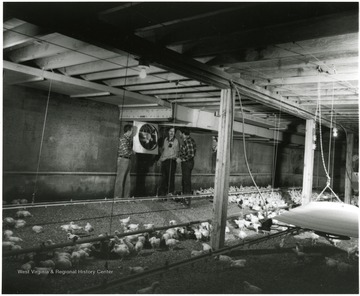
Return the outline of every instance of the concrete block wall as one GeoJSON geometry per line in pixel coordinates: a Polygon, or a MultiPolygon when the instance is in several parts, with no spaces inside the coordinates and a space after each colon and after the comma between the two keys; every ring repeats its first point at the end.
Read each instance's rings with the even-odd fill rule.
{"type": "MultiPolygon", "coordinates": [[[[43,140],[41,141],[47,98],[47,91],[40,91],[29,88],[3,85],[3,199],[10,203],[12,199],[23,198],[31,200],[35,191],[35,202],[45,201],[112,197],[115,178],[118,138],[120,132],[119,111],[117,106],[84,99],[74,99],[51,92],[43,140]],[[39,169],[37,174],[38,160],[41,142],[42,148],[39,169]]],[[[160,180],[160,169],[156,164],[157,156],[139,154],[134,157],[131,174],[132,184],[132,195],[137,196],[152,195],[156,194],[160,180]]],[[[215,161],[211,150],[212,140],[211,135],[207,133],[192,133],[198,148],[193,175],[193,189],[205,188],[214,186],[215,161]]],[[[247,151],[250,167],[259,186],[266,186],[272,183],[274,145],[268,144],[247,142],[247,151]]],[[[303,150],[286,148],[277,156],[281,174],[277,186],[302,186],[303,150]]],[[[230,185],[243,186],[252,185],[244,160],[242,140],[235,138],[231,158],[231,168],[230,185]]],[[[181,169],[178,165],[176,177],[176,190],[181,191],[181,169]]]]}

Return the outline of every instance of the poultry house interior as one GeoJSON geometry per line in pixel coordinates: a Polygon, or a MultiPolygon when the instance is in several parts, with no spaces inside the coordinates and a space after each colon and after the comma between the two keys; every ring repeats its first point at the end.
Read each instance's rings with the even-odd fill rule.
{"type": "Polygon", "coordinates": [[[2,294],[359,294],[358,225],[359,161],[358,38],[358,2],[19,2],[3,2],[2,151],[2,294]]]}

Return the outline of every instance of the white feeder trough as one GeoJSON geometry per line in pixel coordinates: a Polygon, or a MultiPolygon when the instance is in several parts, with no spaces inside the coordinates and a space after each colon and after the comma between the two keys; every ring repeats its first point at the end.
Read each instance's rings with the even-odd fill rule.
{"type": "Polygon", "coordinates": [[[278,216],[274,217],[276,220],[303,228],[312,230],[332,235],[355,237],[358,238],[358,222],[359,208],[355,206],[337,202],[310,202],[309,204],[295,208],[278,216]]]}

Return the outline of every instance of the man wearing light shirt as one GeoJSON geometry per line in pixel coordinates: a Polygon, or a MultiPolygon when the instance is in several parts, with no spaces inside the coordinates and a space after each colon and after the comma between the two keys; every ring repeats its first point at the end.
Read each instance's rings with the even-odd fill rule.
{"type": "MultiPolygon", "coordinates": [[[[180,150],[179,156],[176,162],[181,163],[182,173],[182,188],[183,194],[192,194],[191,179],[191,174],[194,167],[194,158],[196,154],[196,144],[193,138],[190,137],[190,131],[186,128],[182,128],[180,131],[180,136],[183,140],[183,144],[181,145],[180,150]]],[[[191,199],[190,198],[186,199],[189,206],[191,199]]]]}
{"type": "Polygon", "coordinates": [[[162,175],[161,180],[161,184],[159,192],[159,195],[168,195],[174,193],[175,183],[175,176],[176,168],[177,164],[176,159],[179,153],[179,143],[175,136],[175,128],[170,128],[168,131],[168,136],[164,140],[161,156],[159,160],[161,163],[161,173],[162,175]]]}

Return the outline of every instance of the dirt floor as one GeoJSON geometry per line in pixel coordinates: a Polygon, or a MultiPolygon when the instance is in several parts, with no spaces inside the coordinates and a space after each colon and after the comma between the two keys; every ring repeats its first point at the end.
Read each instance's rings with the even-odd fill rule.
{"type": "MultiPolygon", "coordinates": [[[[72,267],[68,273],[55,272],[46,276],[33,274],[31,269],[28,275],[19,273],[20,267],[27,259],[22,256],[15,258],[3,258],[3,283],[2,292],[6,294],[17,293],[25,294],[77,293],[84,289],[103,284],[102,288],[90,293],[132,294],[156,281],[160,283],[154,293],[161,294],[245,294],[244,281],[261,288],[263,294],[359,294],[359,278],[358,257],[352,256],[348,257],[347,248],[358,245],[358,239],[344,240],[334,245],[324,238],[320,237],[316,244],[312,245],[311,239],[287,234],[284,238],[284,245],[279,249],[280,238],[268,238],[260,243],[236,249],[224,254],[236,259],[246,259],[245,267],[237,268],[216,259],[216,256],[210,256],[203,260],[177,268],[165,270],[161,273],[136,281],[109,287],[103,283],[131,276],[129,267],[139,266],[146,267],[147,271],[190,258],[192,250],[202,250],[202,242],[195,239],[181,239],[175,249],[162,248],[155,250],[150,248],[142,250],[139,255],[130,256],[123,259],[102,259],[89,257],[77,267],[72,267]],[[345,271],[326,265],[325,256],[350,265],[345,271]],[[305,256],[300,258],[294,252],[296,242],[303,245],[305,256]]],[[[209,219],[212,217],[212,203],[207,199],[193,200],[190,208],[174,201],[160,202],[149,201],[120,203],[90,204],[28,209],[34,217],[24,218],[27,226],[13,230],[15,235],[23,239],[22,248],[37,246],[50,239],[55,243],[67,242],[67,234],[59,227],[72,221],[83,227],[89,221],[95,228],[90,237],[96,237],[100,234],[113,232],[121,227],[120,219],[131,216],[131,223],[152,223],[156,226],[168,226],[171,219],[179,223],[209,219]],[[43,225],[44,232],[37,234],[31,230],[34,225],[43,225]]],[[[247,237],[243,240],[238,238],[236,224],[229,222],[230,233],[226,235],[225,245],[230,246],[262,237],[266,237],[268,233],[257,233],[252,230],[246,230],[247,237]]],[[[228,215],[245,213],[235,204],[229,204],[228,215]]],[[[16,210],[3,210],[3,217],[14,217],[16,210]]]]}

